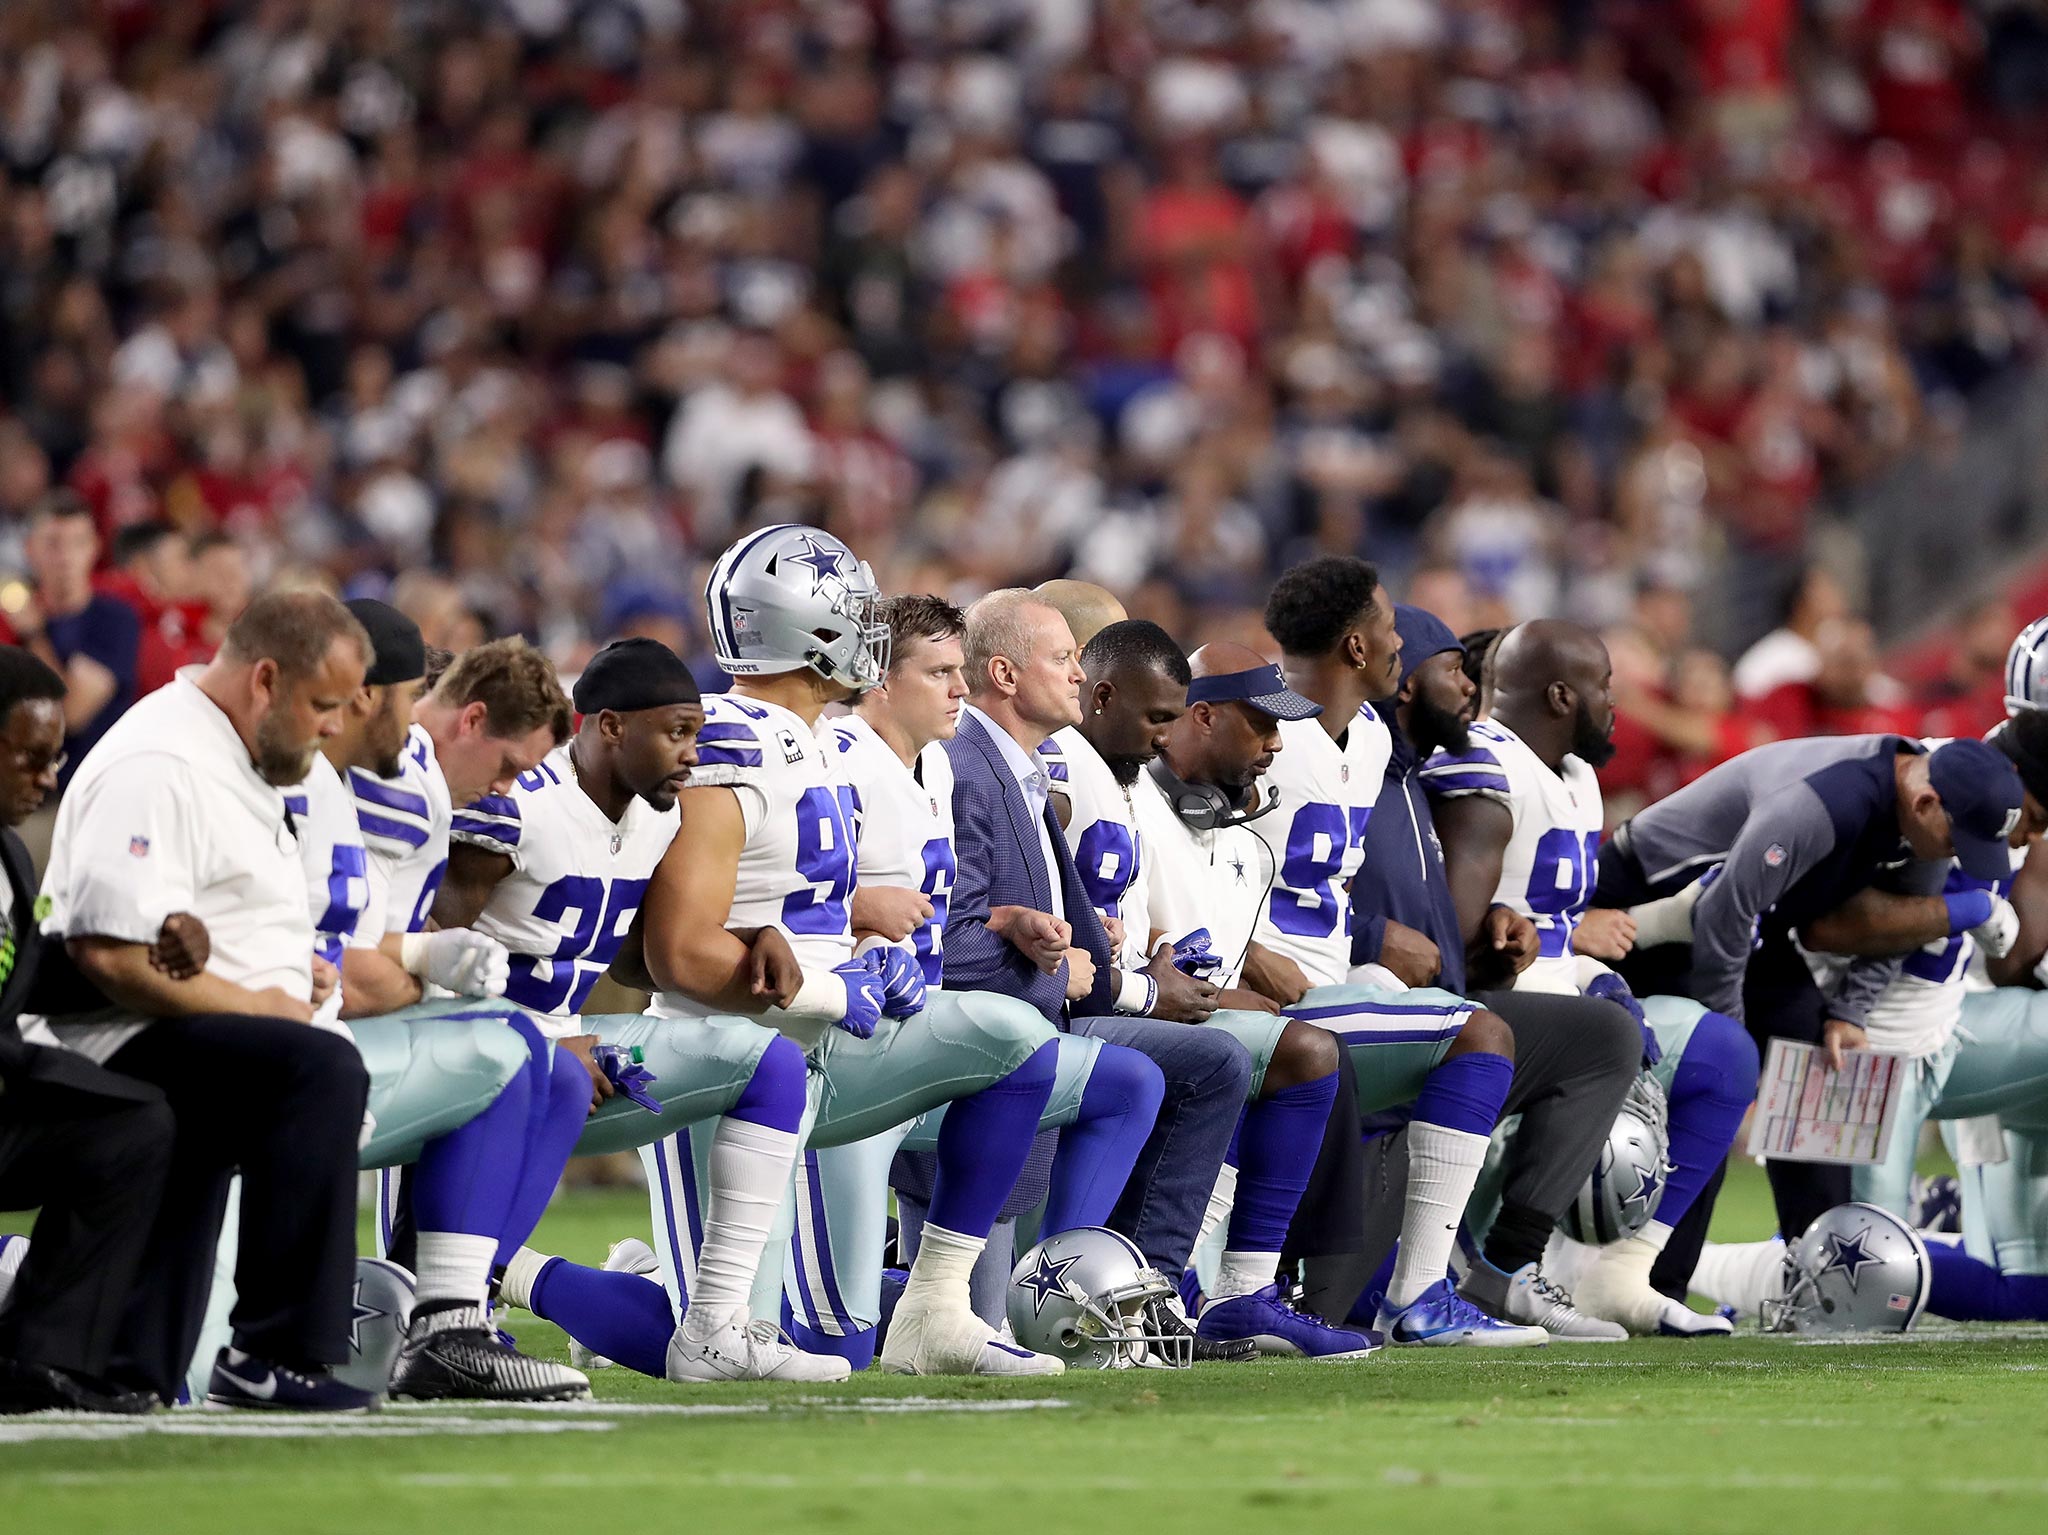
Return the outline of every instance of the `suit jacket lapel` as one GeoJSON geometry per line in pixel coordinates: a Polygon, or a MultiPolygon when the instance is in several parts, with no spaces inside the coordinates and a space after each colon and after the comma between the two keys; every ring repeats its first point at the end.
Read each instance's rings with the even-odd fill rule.
{"type": "MultiPolygon", "coordinates": [[[[1038,833],[1022,790],[998,744],[979,720],[969,716],[962,723],[969,737],[988,762],[997,781],[1013,833],[1020,841],[1027,870],[1043,862],[1042,857],[1033,859],[1030,854],[1037,846],[1038,833]]],[[[1034,879],[1034,894],[1039,903],[1035,909],[1051,912],[1052,880],[1060,878],[1057,870],[1047,869],[1042,879],[1034,879]]]]}

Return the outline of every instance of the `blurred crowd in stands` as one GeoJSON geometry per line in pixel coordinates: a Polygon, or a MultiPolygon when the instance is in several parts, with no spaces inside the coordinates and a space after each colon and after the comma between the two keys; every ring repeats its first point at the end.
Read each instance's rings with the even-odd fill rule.
{"type": "Polygon", "coordinates": [[[750,524],[814,520],[867,554],[887,587],[966,594],[1066,573],[1107,584],[1184,639],[1261,638],[1255,612],[1273,572],[1311,552],[1358,551],[1461,629],[1560,611],[1610,628],[1631,734],[1609,800],[1659,793],[1768,732],[1982,727],[2014,616],[1989,602],[1959,625],[1953,673],[1922,697],[1886,680],[1855,596],[1855,494],[2034,358],[2048,286],[2048,9],[2036,0],[560,0],[9,0],[0,6],[0,565],[0,614],[67,673],[74,758],[132,698],[207,650],[252,590],[285,580],[392,597],[441,645],[525,631],[572,669],[596,642],[637,631],[699,658],[704,561],[750,524]]]}

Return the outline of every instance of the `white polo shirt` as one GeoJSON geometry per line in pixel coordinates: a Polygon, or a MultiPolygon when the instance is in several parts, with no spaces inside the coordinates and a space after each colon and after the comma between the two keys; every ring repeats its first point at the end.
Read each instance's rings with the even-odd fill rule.
{"type": "MultiPolygon", "coordinates": [[[[132,707],[87,755],[61,801],[42,897],[49,905],[41,927],[48,938],[95,936],[146,944],[153,942],[166,916],[187,911],[204,922],[212,940],[207,971],[254,991],[275,987],[309,1001],[315,936],[298,840],[287,825],[284,792],[260,778],[230,720],[196,685],[197,666],[132,707]]],[[[150,1022],[136,1013],[110,1008],[88,1018],[53,1022],[52,1030],[63,1043],[103,1063],[150,1022]]]]}

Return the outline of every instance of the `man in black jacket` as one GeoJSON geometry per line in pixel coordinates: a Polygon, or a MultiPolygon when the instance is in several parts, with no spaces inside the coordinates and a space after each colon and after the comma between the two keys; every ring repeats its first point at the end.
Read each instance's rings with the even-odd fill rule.
{"type": "MultiPolygon", "coordinates": [[[[13,830],[54,791],[63,763],[65,681],[41,661],[17,647],[0,647],[0,1208],[41,1208],[29,1250],[0,1304],[0,1413],[56,1408],[140,1413],[156,1405],[151,1395],[113,1388],[104,1381],[115,1334],[149,1237],[172,1141],[172,1116],[157,1088],[111,1072],[66,1049],[23,1042],[18,1018],[41,1008],[56,987],[79,984],[60,946],[44,945],[35,919],[36,881],[27,850],[13,830]]],[[[204,946],[204,929],[183,914],[169,918],[158,956],[178,970],[197,967],[178,939],[204,946]]]]}
{"type": "MultiPolygon", "coordinates": [[[[1502,1016],[1515,1036],[1515,1074],[1503,1112],[1523,1116],[1502,1189],[1502,1206],[1461,1289],[1488,1310],[1500,1304],[1513,1276],[1534,1265],[1554,1333],[1570,1341],[1615,1340],[1624,1335],[1621,1328],[1577,1312],[1568,1295],[1540,1274],[1543,1251],[1554,1222],[1583,1184],[1638,1069],[1641,1037],[1631,1017],[1609,1002],[1507,990],[1515,973],[1535,957],[1535,938],[1526,921],[1503,905],[1494,907],[1468,949],[1453,904],[1431,806],[1420,779],[1421,763],[1438,747],[1460,748],[1474,714],[1474,688],[1461,670],[1465,650],[1447,626],[1426,611],[1401,604],[1395,624],[1403,639],[1399,692],[1381,711],[1394,725],[1393,753],[1366,838],[1366,857],[1353,887],[1355,965],[1380,964],[1409,985],[1434,985],[1472,998],[1502,1016]]],[[[1396,1187],[1400,1146],[1396,1138],[1385,1149],[1396,1187]]],[[[1352,1274],[1335,1265],[1332,1270],[1348,1286],[1352,1274]]]]}

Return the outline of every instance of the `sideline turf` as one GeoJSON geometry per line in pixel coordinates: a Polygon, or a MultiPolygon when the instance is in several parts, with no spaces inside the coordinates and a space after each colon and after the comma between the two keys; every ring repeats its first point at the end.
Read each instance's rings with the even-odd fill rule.
{"type": "MultiPolygon", "coordinates": [[[[211,1414],[159,1418],[148,1437],[8,1443],[13,1431],[102,1433],[101,1425],[0,1419],[0,1507],[6,1528],[37,1532],[278,1530],[307,1532],[572,1530],[614,1523],[652,1530],[1006,1531],[1495,1528],[1511,1531],[2048,1530],[2048,1328],[1851,1345],[1811,1345],[1749,1337],[1722,1343],[1642,1342],[1512,1354],[1385,1353],[1361,1364],[1213,1366],[1182,1374],[1075,1375],[1011,1387],[864,1377],[846,1387],[677,1388],[610,1370],[593,1377],[601,1402],[580,1412],[403,1409],[285,1439],[312,1426],[211,1414]]],[[[637,1195],[568,1196],[548,1216],[546,1241],[584,1259],[645,1221],[637,1195]]],[[[1719,1225],[1749,1235],[1765,1220],[1761,1178],[1745,1166],[1731,1178],[1719,1225]]],[[[560,1355],[562,1335],[520,1312],[506,1318],[525,1346],[560,1355]]]]}

